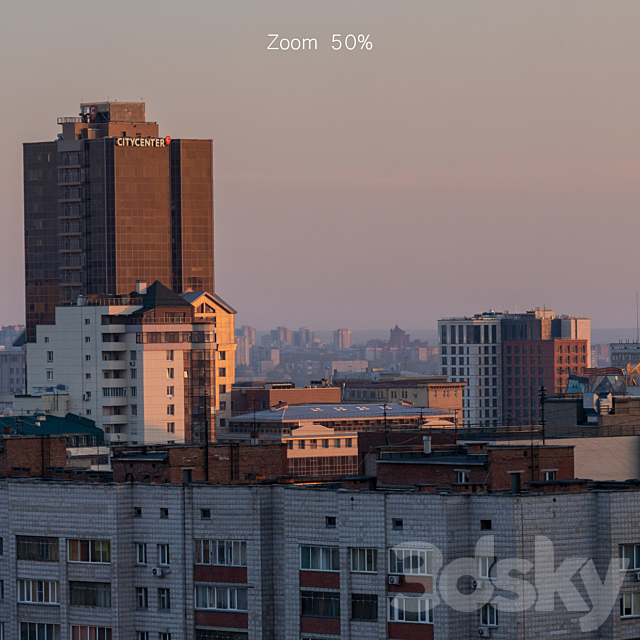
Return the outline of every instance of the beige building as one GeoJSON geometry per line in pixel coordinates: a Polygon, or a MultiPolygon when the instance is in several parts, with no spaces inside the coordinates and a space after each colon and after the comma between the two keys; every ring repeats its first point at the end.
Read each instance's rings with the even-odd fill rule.
{"type": "Polygon", "coordinates": [[[224,427],[231,412],[231,388],[235,378],[234,310],[217,296],[204,292],[192,292],[179,296],[157,281],[148,287],[141,281],[136,291],[126,296],[80,298],[77,305],[56,308],[55,324],[36,326],[36,342],[28,344],[28,392],[35,395],[54,393],[58,390],[68,395],[68,411],[89,418],[104,431],[106,442],[137,444],[162,443],[212,440],[218,427],[224,427]]]}

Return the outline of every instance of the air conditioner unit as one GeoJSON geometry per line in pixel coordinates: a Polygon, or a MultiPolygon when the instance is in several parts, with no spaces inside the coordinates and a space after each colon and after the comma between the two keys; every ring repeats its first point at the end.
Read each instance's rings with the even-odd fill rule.
{"type": "Polygon", "coordinates": [[[490,637],[490,629],[486,627],[479,627],[478,629],[478,633],[479,637],[488,638],[490,637]]]}
{"type": "Polygon", "coordinates": [[[401,585],[402,583],[402,576],[400,575],[392,575],[388,576],[388,584],[391,585],[401,585]]]}
{"type": "Polygon", "coordinates": [[[484,581],[480,580],[473,580],[472,582],[472,586],[474,590],[483,589],[484,585],[484,581]]]}
{"type": "Polygon", "coordinates": [[[156,567],[152,569],[152,574],[157,577],[163,577],[168,574],[171,573],[171,569],[167,567],[156,567]]]}

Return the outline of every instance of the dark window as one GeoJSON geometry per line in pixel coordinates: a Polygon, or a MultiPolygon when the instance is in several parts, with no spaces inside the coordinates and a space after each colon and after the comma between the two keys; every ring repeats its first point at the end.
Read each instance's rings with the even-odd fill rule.
{"type": "Polygon", "coordinates": [[[201,518],[204,519],[210,519],[211,517],[211,510],[209,509],[201,509],[201,518]]]}
{"type": "Polygon", "coordinates": [[[248,633],[226,631],[221,631],[209,629],[196,629],[196,640],[248,640],[248,633]]]}
{"type": "Polygon", "coordinates": [[[134,517],[141,517],[142,513],[141,507],[134,507],[134,517]]]}
{"type": "Polygon", "coordinates": [[[107,608],[111,608],[111,583],[76,582],[70,581],[70,604],[76,606],[98,607],[107,608]]]}
{"type": "Polygon", "coordinates": [[[480,522],[480,526],[481,530],[491,530],[492,528],[492,521],[490,520],[481,520],[480,522]]]}
{"type": "Polygon", "coordinates": [[[333,528],[337,527],[336,526],[336,517],[334,516],[327,516],[326,519],[326,527],[333,528]]]}
{"type": "Polygon", "coordinates": [[[336,592],[325,592],[301,591],[301,616],[307,616],[329,618],[340,619],[340,594],[336,592]]]}
{"type": "Polygon", "coordinates": [[[401,519],[393,519],[393,529],[394,529],[398,530],[403,529],[403,520],[401,519]]]}
{"type": "Polygon", "coordinates": [[[352,594],[352,619],[365,620],[377,620],[378,616],[378,596],[375,594],[352,594]]]}
{"type": "Polygon", "coordinates": [[[23,536],[17,536],[17,558],[20,560],[25,560],[49,562],[59,562],[59,538],[54,538],[23,536]]]}

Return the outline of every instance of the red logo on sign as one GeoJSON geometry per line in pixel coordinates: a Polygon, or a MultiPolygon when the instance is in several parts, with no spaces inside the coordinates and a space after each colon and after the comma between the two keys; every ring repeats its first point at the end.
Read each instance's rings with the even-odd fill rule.
{"type": "Polygon", "coordinates": [[[89,110],[91,121],[94,121],[97,114],[97,107],[96,105],[92,105],[89,110]]]}
{"type": "Polygon", "coordinates": [[[166,145],[169,145],[171,141],[171,137],[169,136],[165,136],[164,140],[166,145]]]}

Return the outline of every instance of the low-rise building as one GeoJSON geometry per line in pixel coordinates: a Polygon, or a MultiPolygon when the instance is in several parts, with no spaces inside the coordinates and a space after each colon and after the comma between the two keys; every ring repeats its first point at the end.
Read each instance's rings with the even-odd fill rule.
{"type": "Polygon", "coordinates": [[[242,415],[256,410],[261,411],[269,409],[280,403],[285,403],[291,406],[305,404],[322,404],[329,403],[338,404],[341,400],[341,392],[339,388],[329,386],[325,384],[319,384],[296,388],[295,384],[284,382],[272,383],[251,383],[234,385],[231,391],[231,410],[233,416],[242,415]]]}

